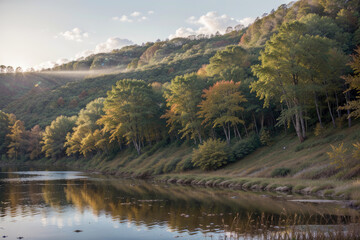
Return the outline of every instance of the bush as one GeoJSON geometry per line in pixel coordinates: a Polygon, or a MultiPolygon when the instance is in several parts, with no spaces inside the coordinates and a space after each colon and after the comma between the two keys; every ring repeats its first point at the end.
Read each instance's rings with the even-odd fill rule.
{"type": "Polygon", "coordinates": [[[237,142],[231,147],[231,155],[230,162],[234,162],[243,158],[256,150],[257,148],[261,146],[261,143],[257,135],[254,135],[250,137],[237,142]]]}
{"type": "Polygon", "coordinates": [[[323,136],[325,132],[326,129],[323,127],[322,127],[320,123],[317,123],[314,129],[314,135],[317,136],[323,136]]]}
{"type": "Polygon", "coordinates": [[[343,143],[342,143],[337,147],[330,144],[332,151],[327,153],[331,162],[330,164],[335,165],[337,169],[338,168],[345,168],[346,166],[346,153],[348,150],[349,149],[345,148],[343,143]]]}
{"type": "Polygon", "coordinates": [[[193,163],[195,167],[199,167],[203,170],[215,170],[227,164],[228,162],[228,154],[226,150],[227,146],[225,142],[217,139],[210,139],[200,145],[198,149],[194,149],[192,157],[192,163],[193,163]]]}
{"type": "Polygon", "coordinates": [[[287,175],[291,172],[291,169],[287,168],[277,168],[273,170],[271,174],[272,177],[283,177],[287,175]]]}
{"type": "Polygon", "coordinates": [[[271,146],[271,142],[272,143],[270,134],[269,130],[267,130],[263,128],[262,130],[261,128],[260,135],[260,141],[262,145],[267,146],[271,146]]]}

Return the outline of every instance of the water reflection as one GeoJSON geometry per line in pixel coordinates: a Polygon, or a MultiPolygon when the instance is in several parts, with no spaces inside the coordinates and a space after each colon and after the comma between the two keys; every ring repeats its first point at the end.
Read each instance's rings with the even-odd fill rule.
{"type": "Polygon", "coordinates": [[[183,236],[187,239],[204,239],[204,233],[224,234],[224,228],[230,228],[236,215],[239,223],[248,221],[250,212],[253,218],[259,217],[263,213],[276,219],[282,214],[307,216],[308,223],[314,222],[319,223],[319,216],[325,216],[326,224],[334,223],[331,219],[337,216],[353,216],[358,215],[356,211],[342,207],[341,205],[304,203],[264,195],[252,193],[218,189],[199,188],[186,186],[152,184],[144,181],[117,179],[101,176],[85,176],[78,172],[14,172],[8,171],[0,174],[0,234],[11,235],[15,237],[22,233],[27,239],[62,239],[66,238],[87,239],[166,239],[183,236]],[[82,229],[82,233],[73,233],[77,229],[82,229]]]}

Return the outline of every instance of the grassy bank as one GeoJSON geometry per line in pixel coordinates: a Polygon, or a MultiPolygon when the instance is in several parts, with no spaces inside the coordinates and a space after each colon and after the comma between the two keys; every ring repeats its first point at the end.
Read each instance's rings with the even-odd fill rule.
{"type": "Polygon", "coordinates": [[[337,197],[357,200],[358,205],[360,201],[360,162],[351,156],[352,144],[360,139],[360,123],[350,128],[336,129],[330,128],[320,136],[309,136],[307,140],[300,145],[295,135],[291,134],[277,136],[270,146],[261,147],[247,156],[216,171],[203,171],[192,168],[191,157],[194,146],[189,143],[176,143],[167,144],[163,142],[147,147],[139,157],[131,147],[114,156],[109,157],[97,156],[79,159],[73,158],[66,158],[55,161],[47,159],[39,160],[31,163],[43,165],[62,165],[77,169],[95,171],[116,175],[136,177],[152,177],[157,181],[165,181],[171,183],[231,187],[252,190],[279,191],[337,197]],[[342,143],[349,149],[346,153],[346,167],[338,168],[330,163],[327,152],[331,151],[330,144],[336,146],[342,143]]]}

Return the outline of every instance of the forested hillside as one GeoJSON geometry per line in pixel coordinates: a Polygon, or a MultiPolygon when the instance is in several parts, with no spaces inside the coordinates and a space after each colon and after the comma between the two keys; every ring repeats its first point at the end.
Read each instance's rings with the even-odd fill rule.
{"type": "Polygon", "coordinates": [[[88,77],[82,80],[69,82],[46,92],[32,90],[8,103],[4,103],[0,118],[3,127],[0,136],[3,143],[0,150],[4,159],[32,159],[47,158],[55,160],[71,157],[77,159],[103,159],[110,160],[117,156],[123,156],[123,166],[135,159],[144,159],[159,150],[170,146],[186,144],[192,148],[191,157],[177,159],[170,167],[165,163],[161,169],[151,174],[175,171],[183,171],[195,168],[208,171],[239,161],[263,146],[272,146],[275,137],[281,134],[296,136],[298,143],[304,144],[310,137],[327,138],[329,164],[333,170],[326,177],[339,177],[336,170],[355,172],[351,177],[358,177],[360,166],[360,143],[355,139],[348,139],[346,146],[338,142],[330,147],[333,142],[328,135],[330,129],[354,128],[360,115],[360,47],[360,29],[360,0],[301,0],[287,5],[283,5],[258,19],[246,29],[201,39],[178,38],[166,41],[126,47],[107,54],[98,54],[50,69],[36,75],[65,71],[105,70],[116,71],[105,75],[88,77]]]}

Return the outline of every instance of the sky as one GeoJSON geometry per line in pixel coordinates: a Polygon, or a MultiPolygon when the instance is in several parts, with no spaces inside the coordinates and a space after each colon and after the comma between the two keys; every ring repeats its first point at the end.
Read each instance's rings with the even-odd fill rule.
{"type": "Polygon", "coordinates": [[[20,66],[24,69],[31,67],[39,68],[50,67],[55,63],[59,64],[95,53],[106,52],[129,45],[177,37],[184,37],[194,34],[209,34],[219,32],[224,33],[226,27],[240,24],[247,25],[252,22],[255,18],[276,8],[280,5],[289,3],[290,0],[141,0],[28,0],[0,0],[0,65],[20,66]]]}

